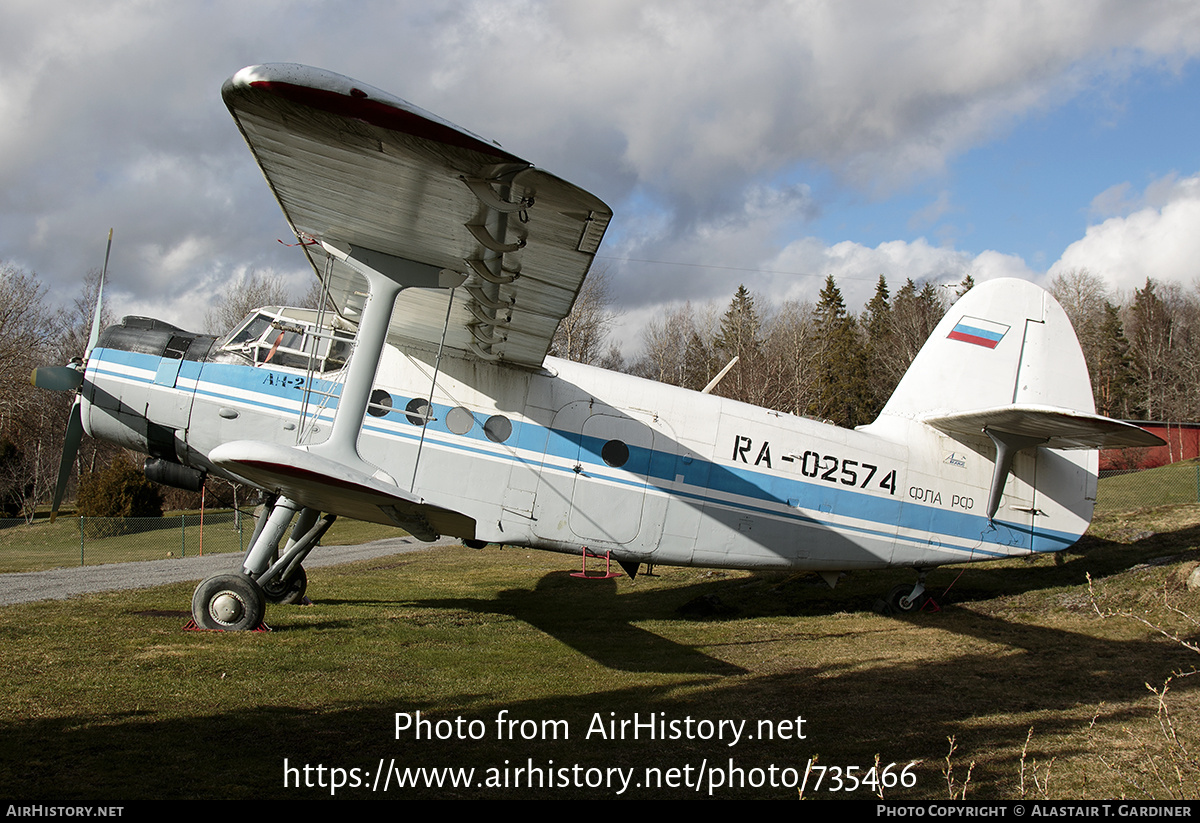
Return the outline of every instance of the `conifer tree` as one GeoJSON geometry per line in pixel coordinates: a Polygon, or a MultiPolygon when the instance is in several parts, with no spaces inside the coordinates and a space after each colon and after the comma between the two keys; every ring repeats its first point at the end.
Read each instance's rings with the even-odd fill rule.
{"type": "Polygon", "coordinates": [[[1126,418],[1130,416],[1129,402],[1133,384],[1132,359],[1129,352],[1129,342],[1125,336],[1118,310],[1111,302],[1105,301],[1104,318],[1099,332],[1100,344],[1095,372],[1092,376],[1097,413],[1109,417],[1126,418]]]}
{"type": "Polygon", "coordinates": [[[975,284],[975,282],[971,274],[967,273],[963,278],[956,291],[956,297],[960,298],[973,288],[975,284]]]}
{"type": "Polygon", "coordinates": [[[881,409],[946,311],[939,290],[931,283],[926,283],[919,289],[910,277],[897,293],[891,307],[886,332],[871,331],[868,336],[872,341],[881,340],[881,344],[873,345],[871,363],[872,394],[881,409]]]}
{"type": "Polygon", "coordinates": [[[749,353],[759,347],[761,325],[752,296],[744,285],[740,285],[722,319],[718,335],[715,341],[715,348],[730,357],[749,353]]]}
{"type": "Polygon", "coordinates": [[[862,323],[866,335],[865,348],[868,380],[866,417],[873,419],[883,407],[895,386],[894,382],[889,379],[886,363],[892,345],[892,307],[889,299],[890,295],[885,276],[880,274],[874,297],[867,304],[862,323]]]}
{"type": "Polygon", "coordinates": [[[814,311],[816,345],[813,366],[815,376],[810,412],[814,416],[830,420],[840,426],[853,427],[867,422],[866,383],[866,356],[854,318],[847,313],[842,296],[832,276],[828,276],[814,311]]]}
{"type": "Polygon", "coordinates": [[[756,402],[761,354],[761,322],[754,306],[753,297],[744,285],[740,285],[722,319],[718,333],[713,345],[721,362],[716,366],[718,370],[735,356],[739,358],[738,363],[717,389],[718,394],[747,402],[756,402]]]}
{"type": "Polygon", "coordinates": [[[1166,305],[1156,292],[1154,282],[1148,277],[1144,288],[1136,292],[1130,309],[1129,336],[1133,357],[1135,405],[1148,420],[1165,419],[1169,416],[1167,401],[1172,392],[1169,382],[1171,372],[1173,319],[1166,305]]]}

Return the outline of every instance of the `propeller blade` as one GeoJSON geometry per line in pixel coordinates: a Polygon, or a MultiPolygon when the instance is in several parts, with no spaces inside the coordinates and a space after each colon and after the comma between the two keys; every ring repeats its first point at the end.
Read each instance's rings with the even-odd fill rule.
{"type": "Polygon", "coordinates": [[[77,368],[70,366],[59,366],[57,367],[40,367],[33,369],[31,376],[31,384],[39,388],[57,391],[71,391],[79,388],[83,380],[83,373],[77,368]]]}
{"type": "Polygon", "coordinates": [[[81,399],[76,395],[70,414],[64,441],[64,448],[51,509],[50,522],[54,522],[58,512],[84,432],[81,415],[81,399]]]}
{"type": "Polygon", "coordinates": [[[110,228],[105,258],[98,289],[97,300],[93,315],[91,329],[85,357],[89,356],[99,337],[102,311],[103,290],[110,256],[113,233],[114,229],[110,228]]]}

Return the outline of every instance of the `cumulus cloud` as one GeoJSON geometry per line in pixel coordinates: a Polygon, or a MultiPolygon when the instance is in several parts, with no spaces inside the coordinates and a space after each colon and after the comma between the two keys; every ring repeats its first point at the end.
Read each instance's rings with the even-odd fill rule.
{"type": "Polygon", "coordinates": [[[1148,277],[1161,282],[1175,282],[1190,287],[1200,276],[1200,231],[1200,175],[1180,179],[1173,176],[1154,182],[1138,197],[1129,198],[1127,185],[1118,187],[1122,194],[1122,213],[1089,226],[1084,237],[1069,245],[1060,259],[1050,269],[1051,276],[1075,269],[1085,269],[1103,278],[1113,290],[1126,291],[1142,287],[1148,277]]]}
{"type": "MultiPolygon", "coordinates": [[[[1034,113],[1048,110],[1093,84],[1113,82],[1138,66],[1175,70],[1200,50],[1200,6],[1160,0],[1096,2],[1084,14],[1071,4],[834,2],[682,3],[624,0],[595,4],[541,0],[463,0],[434,4],[363,2],[350,15],[334,6],[287,0],[249,4],[227,0],[200,4],[90,3],[13,1],[0,40],[0,257],[36,270],[64,296],[97,263],[106,229],[116,226],[114,296],[142,307],[176,300],[180,282],[213,284],[241,266],[303,275],[301,256],[274,243],[287,229],[219,98],[220,82],[246,63],[286,60],[320,65],[387,89],[509,148],[606,199],[618,213],[605,248],[631,308],[677,299],[721,299],[741,273],[767,272],[758,288],[799,294],[828,272],[872,281],[881,272],[951,278],[960,271],[1021,270],[1003,251],[972,256],[910,238],[866,248],[850,238],[814,239],[806,228],[822,208],[821,197],[803,182],[810,171],[877,198],[944,170],[949,161],[1034,113]],[[650,272],[631,258],[672,262],[650,272]]],[[[954,199],[937,199],[923,219],[935,219],[954,199]]],[[[1173,215],[1174,205],[1157,206],[1160,220],[1173,215]]]]}

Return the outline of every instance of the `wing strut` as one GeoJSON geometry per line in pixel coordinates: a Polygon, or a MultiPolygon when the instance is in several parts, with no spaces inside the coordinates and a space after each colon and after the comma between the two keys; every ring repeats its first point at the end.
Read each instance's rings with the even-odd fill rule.
{"type": "MultiPolygon", "coordinates": [[[[425,412],[427,419],[431,417],[433,408],[433,399],[440,370],[440,365],[445,343],[446,331],[449,325],[454,298],[454,289],[451,289],[449,298],[447,302],[447,309],[442,334],[437,353],[425,412]]],[[[422,425],[416,456],[414,460],[412,476],[410,482],[410,491],[414,491],[416,478],[428,425],[422,425]]]]}
{"type": "Polygon", "coordinates": [[[392,485],[397,482],[380,469],[364,461],[356,448],[396,299],[404,288],[456,288],[466,279],[464,274],[353,245],[320,241],[327,254],[333,255],[359,272],[368,281],[368,296],[359,322],[354,351],[348,365],[346,382],[341,393],[328,441],[310,448],[311,453],[334,460],[392,485]]]}

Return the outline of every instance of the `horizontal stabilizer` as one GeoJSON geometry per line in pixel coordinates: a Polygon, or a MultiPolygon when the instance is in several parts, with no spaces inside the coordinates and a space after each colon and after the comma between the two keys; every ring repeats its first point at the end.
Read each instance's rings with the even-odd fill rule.
{"type": "Polygon", "coordinates": [[[1048,448],[1069,449],[1144,447],[1163,445],[1164,441],[1155,435],[1131,424],[1094,414],[1042,405],[1009,405],[920,418],[923,422],[959,440],[987,439],[986,430],[1038,439],[1048,448]]]}
{"type": "Polygon", "coordinates": [[[279,493],[305,506],[321,511],[335,511],[353,518],[396,525],[421,540],[434,540],[441,534],[435,522],[442,515],[454,515],[440,508],[424,503],[415,495],[336,461],[313,454],[301,448],[256,441],[235,441],[216,447],[208,457],[213,464],[243,478],[253,485],[279,493]]]}

